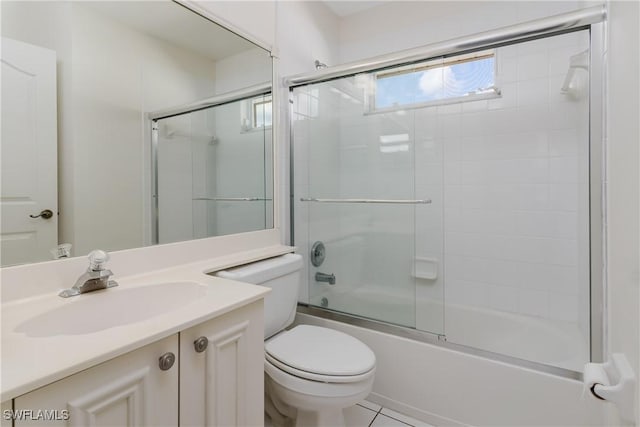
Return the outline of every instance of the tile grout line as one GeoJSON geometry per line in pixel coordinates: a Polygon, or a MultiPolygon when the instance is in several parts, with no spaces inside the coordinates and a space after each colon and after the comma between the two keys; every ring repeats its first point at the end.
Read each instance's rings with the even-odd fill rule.
{"type": "Polygon", "coordinates": [[[371,427],[373,423],[379,414],[379,411],[377,412],[376,413],[371,421],[368,425],[368,427],[371,427]]]}
{"type": "Polygon", "coordinates": [[[378,415],[383,415],[381,416],[387,417],[396,421],[408,427],[416,427],[412,424],[410,424],[391,415],[382,413],[382,410],[386,408],[382,407],[384,406],[378,405],[381,408],[376,411],[372,409],[366,407],[358,403],[356,405],[369,410],[375,413],[374,417],[368,425],[368,427],[371,427],[376,419],[377,419],[378,415]]]}
{"type": "Polygon", "coordinates": [[[397,421],[407,426],[412,427],[416,427],[411,424],[409,424],[406,422],[396,418],[388,414],[382,414],[382,415],[397,421]]]}
{"type": "Polygon", "coordinates": [[[368,427],[371,427],[373,423],[382,410],[384,408],[380,405],[379,404],[380,408],[378,411],[377,410],[373,418],[369,424],[368,427]]]}
{"type": "MultiPolygon", "coordinates": [[[[381,414],[386,417],[390,418],[403,424],[410,427],[416,427],[412,424],[410,424],[405,421],[396,418],[389,414],[382,414],[382,410],[386,408],[383,407],[382,406],[378,412],[380,414],[381,414]]],[[[376,416],[377,418],[377,415],[376,416]]]]}

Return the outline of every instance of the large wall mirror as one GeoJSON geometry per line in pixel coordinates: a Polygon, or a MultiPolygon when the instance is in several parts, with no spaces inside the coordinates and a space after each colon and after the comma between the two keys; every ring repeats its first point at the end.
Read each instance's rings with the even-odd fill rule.
{"type": "Polygon", "coordinates": [[[96,248],[109,251],[273,228],[273,180],[271,108],[272,59],[268,51],[174,1],[39,2],[1,1],[2,66],[1,207],[1,265],[6,266],[84,255],[96,248]]]}

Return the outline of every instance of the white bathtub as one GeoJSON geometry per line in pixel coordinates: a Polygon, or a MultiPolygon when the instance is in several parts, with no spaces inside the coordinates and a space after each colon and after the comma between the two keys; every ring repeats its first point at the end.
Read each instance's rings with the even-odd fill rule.
{"type": "MultiPolygon", "coordinates": [[[[436,334],[445,335],[448,342],[544,364],[581,372],[585,363],[589,361],[589,340],[582,332],[577,323],[551,320],[532,316],[468,306],[445,304],[435,301],[420,301],[418,305],[422,310],[427,310],[437,317],[444,317],[444,328],[442,322],[435,322],[431,325],[417,325],[419,329],[436,334]]],[[[317,293],[311,300],[313,305],[320,306],[323,298],[327,298],[328,308],[337,311],[403,326],[415,327],[415,297],[407,291],[399,293],[397,289],[390,292],[386,289],[363,287],[343,291],[328,287],[324,292],[317,293]]]]}
{"type": "MultiPolygon", "coordinates": [[[[434,425],[516,426],[520,427],[529,426],[605,426],[607,404],[597,400],[589,394],[583,397],[582,382],[447,348],[340,322],[299,313],[295,321],[300,324],[311,324],[328,327],[348,333],[366,343],[375,353],[377,362],[375,383],[369,400],[434,425]]],[[[513,329],[514,337],[509,337],[524,347],[524,336],[518,341],[517,332],[523,330],[527,322],[513,329]]],[[[468,334],[473,335],[473,331],[480,330],[481,320],[477,320],[477,324],[470,324],[468,334]]],[[[491,325],[494,320],[487,316],[485,327],[491,325]]],[[[502,320],[519,321],[506,315],[502,320]]],[[[545,329],[541,327],[540,332],[545,333],[545,329]]],[[[474,320],[483,316],[473,316],[474,320]]],[[[506,339],[499,344],[508,343],[506,339]]]]}
{"type": "Polygon", "coordinates": [[[589,342],[576,323],[557,321],[536,317],[475,307],[449,305],[445,306],[445,329],[447,341],[514,357],[581,372],[584,366],[589,360],[589,342]]]}

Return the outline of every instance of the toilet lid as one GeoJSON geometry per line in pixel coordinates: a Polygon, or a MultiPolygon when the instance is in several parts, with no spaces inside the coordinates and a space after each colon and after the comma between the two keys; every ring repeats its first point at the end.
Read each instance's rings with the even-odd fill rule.
{"type": "Polygon", "coordinates": [[[298,370],[316,374],[332,376],[353,376],[368,372],[375,367],[375,355],[365,344],[350,335],[331,329],[307,325],[300,325],[268,341],[265,345],[265,349],[268,355],[281,362],[298,370]]]}

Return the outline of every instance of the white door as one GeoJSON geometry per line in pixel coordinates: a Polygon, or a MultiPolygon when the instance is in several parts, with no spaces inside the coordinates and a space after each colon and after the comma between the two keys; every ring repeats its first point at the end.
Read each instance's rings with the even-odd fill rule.
{"type": "Polygon", "coordinates": [[[57,113],[56,90],[56,53],[51,50],[2,37],[1,62],[2,72],[1,91],[1,142],[0,151],[1,163],[0,202],[1,216],[0,241],[0,265],[4,266],[52,259],[49,251],[57,245],[58,225],[57,194],[57,113]],[[54,215],[47,219],[48,214],[34,218],[47,209],[54,215]]]}

